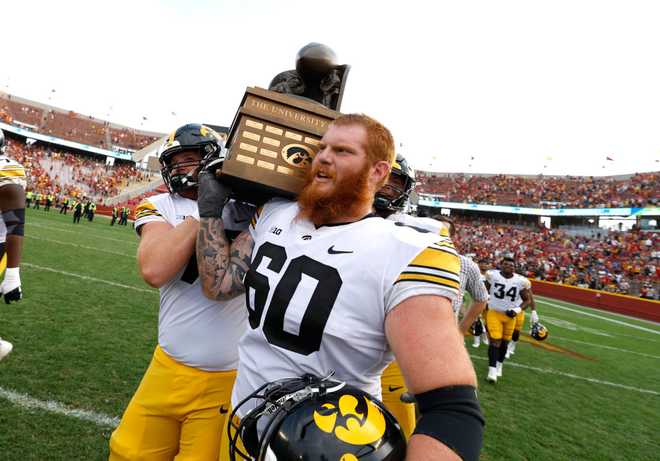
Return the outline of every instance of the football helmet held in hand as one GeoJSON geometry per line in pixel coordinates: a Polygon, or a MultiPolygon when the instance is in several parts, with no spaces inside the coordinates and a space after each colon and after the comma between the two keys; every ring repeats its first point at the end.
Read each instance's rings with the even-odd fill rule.
{"type": "Polygon", "coordinates": [[[545,340],[548,336],[548,330],[541,324],[537,322],[533,324],[531,328],[530,335],[533,338],[538,341],[542,341],[545,340]]]}
{"type": "Polygon", "coordinates": [[[256,406],[243,417],[238,426],[230,423],[228,429],[230,444],[230,459],[255,459],[259,461],[297,459],[310,461],[335,460],[352,461],[401,460],[405,458],[406,441],[399,425],[382,403],[355,387],[342,382],[306,375],[299,378],[285,379],[264,385],[238,404],[229,419],[234,422],[234,415],[243,406],[253,406],[256,399],[256,406]],[[248,453],[244,453],[236,446],[239,435],[248,453]]]}

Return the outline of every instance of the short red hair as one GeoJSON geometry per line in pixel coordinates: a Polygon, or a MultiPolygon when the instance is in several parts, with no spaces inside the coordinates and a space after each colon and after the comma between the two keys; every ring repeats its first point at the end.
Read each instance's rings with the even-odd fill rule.
{"type": "Polygon", "coordinates": [[[368,159],[372,165],[379,161],[386,161],[389,165],[393,164],[396,157],[394,141],[392,134],[385,126],[376,120],[364,114],[345,114],[334,120],[330,125],[341,126],[356,125],[364,127],[367,133],[367,144],[365,147],[368,159]]]}

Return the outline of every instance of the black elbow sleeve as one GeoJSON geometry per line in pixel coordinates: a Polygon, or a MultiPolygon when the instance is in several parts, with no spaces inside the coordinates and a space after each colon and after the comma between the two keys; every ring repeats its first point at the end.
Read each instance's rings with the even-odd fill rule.
{"type": "Polygon", "coordinates": [[[418,404],[421,415],[414,432],[416,434],[422,434],[432,437],[446,445],[460,456],[464,461],[478,461],[483,441],[483,435],[485,423],[474,386],[454,386],[435,389],[415,396],[418,404]]]}

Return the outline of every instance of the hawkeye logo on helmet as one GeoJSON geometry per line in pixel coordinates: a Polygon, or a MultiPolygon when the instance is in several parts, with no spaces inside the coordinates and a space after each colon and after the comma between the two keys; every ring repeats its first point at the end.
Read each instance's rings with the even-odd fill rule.
{"type": "Polygon", "coordinates": [[[315,155],[314,149],[302,144],[290,144],[283,147],[281,152],[284,160],[290,165],[300,168],[304,168],[310,165],[315,155]]]}
{"type": "Polygon", "coordinates": [[[372,402],[362,397],[366,406],[366,414],[361,413],[357,408],[359,403],[358,398],[348,393],[339,397],[338,407],[330,403],[323,404],[321,409],[314,412],[313,416],[316,424],[323,432],[334,434],[336,438],[345,443],[353,445],[365,445],[378,441],[384,435],[386,428],[386,422],[385,417],[379,408],[372,402]],[[344,416],[345,420],[343,425],[337,423],[338,414],[344,416]]]}

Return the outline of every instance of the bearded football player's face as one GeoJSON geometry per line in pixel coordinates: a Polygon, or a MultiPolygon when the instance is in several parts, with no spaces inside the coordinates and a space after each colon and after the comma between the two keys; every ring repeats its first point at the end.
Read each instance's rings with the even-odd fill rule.
{"type": "Polygon", "coordinates": [[[300,215],[318,225],[341,221],[343,217],[351,217],[362,208],[369,207],[373,201],[374,189],[372,176],[373,172],[366,151],[367,134],[365,129],[359,125],[337,126],[331,125],[321,141],[320,148],[308,172],[305,185],[298,199],[301,210],[300,215]]]}

